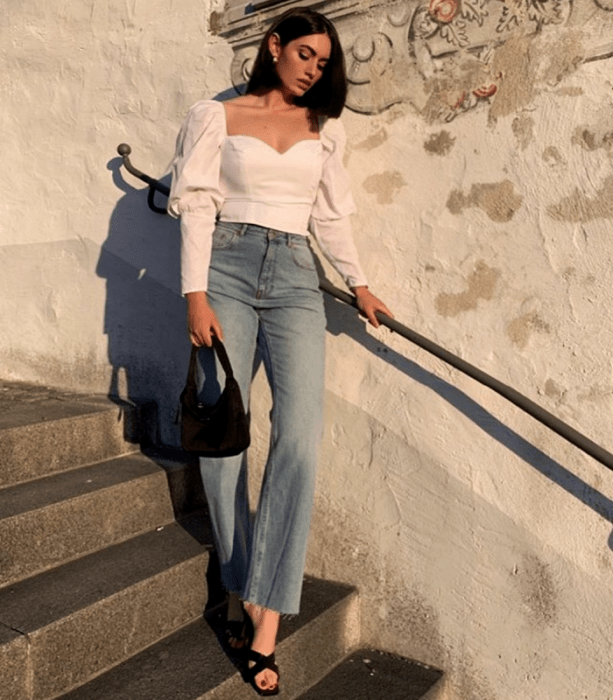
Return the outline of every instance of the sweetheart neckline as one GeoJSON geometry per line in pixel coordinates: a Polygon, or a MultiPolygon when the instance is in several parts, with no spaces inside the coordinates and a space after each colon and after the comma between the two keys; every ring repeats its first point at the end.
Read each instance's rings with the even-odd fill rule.
{"type": "Polygon", "coordinates": [[[277,150],[276,148],[259,137],[247,134],[236,134],[230,135],[226,133],[226,138],[246,138],[254,140],[259,142],[263,144],[280,156],[284,156],[286,154],[296,146],[300,144],[312,142],[317,143],[321,143],[321,138],[313,139],[302,139],[295,142],[290,146],[286,150],[282,151],[277,150]]]}

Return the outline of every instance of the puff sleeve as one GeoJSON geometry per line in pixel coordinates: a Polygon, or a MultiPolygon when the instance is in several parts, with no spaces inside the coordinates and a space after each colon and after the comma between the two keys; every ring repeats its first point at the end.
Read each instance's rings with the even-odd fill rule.
{"type": "Polygon", "coordinates": [[[324,158],[322,175],[309,223],[309,229],[315,238],[319,247],[324,255],[342,277],[347,286],[351,288],[368,284],[361,266],[351,232],[350,215],[356,211],[350,188],[349,178],[343,164],[343,155],[346,139],[344,129],[341,122],[335,119],[328,119],[322,128],[320,134],[324,151],[324,158]]]}
{"type": "Polygon", "coordinates": [[[196,103],[190,110],[177,138],[175,157],[171,165],[172,181],[168,205],[168,213],[175,218],[180,217],[181,237],[181,282],[183,294],[194,291],[206,291],[208,283],[208,273],[211,256],[212,238],[216,217],[223,203],[224,198],[220,185],[221,148],[225,133],[225,117],[223,104],[208,100],[196,103]]]}

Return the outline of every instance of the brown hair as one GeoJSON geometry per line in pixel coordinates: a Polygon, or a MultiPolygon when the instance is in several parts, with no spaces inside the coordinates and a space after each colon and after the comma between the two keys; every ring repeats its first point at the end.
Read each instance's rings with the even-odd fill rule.
{"type": "Polygon", "coordinates": [[[269,48],[269,39],[273,33],[278,34],[282,48],[296,38],[316,34],[326,34],[330,38],[331,46],[330,56],[321,77],[314,86],[301,97],[296,98],[295,103],[309,108],[314,114],[336,118],[340,116],[345,104],[347,89],[344,56],[338,35],[333,23],[323,15],[308,8],[291,8],[275,20],[261,42],[247,87],[247,93],[252,93],[260,89],[272,88],[279,85],[279,78],[269,48]]]}

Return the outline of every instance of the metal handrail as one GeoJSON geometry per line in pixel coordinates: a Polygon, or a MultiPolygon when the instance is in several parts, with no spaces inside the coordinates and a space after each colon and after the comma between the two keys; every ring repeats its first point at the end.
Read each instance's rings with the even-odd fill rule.
{"type": "Polygon", "coordinates": [[[156,213],[161,214],[167,214],[167,209],[155,206],[154,197],[156,191],[168,197],[170,193],[170,189],[165,185],[157,180],[143,173],[132,165],[129,156],[131,153],[131,148],[128,144],[122,143],[117,147],[117,151],[122,158],[123,164],[130,173],[136,177],[149,185],[147,202],[150,209],[156,213]]]}
{"type": "MultiPolygon", "coordinates": [[[[376,312],[377,318],[382,325],[425,350],[500,395],[609,469],[613,472],[613,455],[602,447],[516,390],[503,383],[425,337],[381,312],[376,312]]],[[[142,173],[131,164],[128,157],[132,149],[126,144],[121,144],[117,150],[122,157],[124,165],[129,172],[149,185],[148,205],[159,214],[167,211],[152,205],[153,193],[157,191],[168,196],[170,189],[158,181],[142,173]]],[[[319,286],[321,290],[340,301],[357,309],[356,297],[336,287],[326,279],[322,279],[319,286]]]]}

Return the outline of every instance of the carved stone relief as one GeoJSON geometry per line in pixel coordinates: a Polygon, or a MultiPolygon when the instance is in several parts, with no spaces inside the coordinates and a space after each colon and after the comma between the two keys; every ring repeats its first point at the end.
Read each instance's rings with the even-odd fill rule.
{"type": "Polygon", "coordinates": [[[570,0],[430,0],[429,3],[406,3],[390,8],[383,17],[376,34],[365,33],[356,38],[348,52],[350,89],[348,106],[355,111],[366,113],[380,112],[396,102],[409,101],[431,121],[449,121],[495,95],[503,75],[494,70],[494,57],[497,49],[512,37],[533,35],[549,24],[562,24],[567,20],[570,10],[570,0]]]}
{"type": "MultiPolygon", "coordinates": [[[[521,52],[526,50],[528,40],[550,25],[567,25],[573,8],[570,0],[405,0],[370,8],[367,17],[353,6],[351,12],[334,18],[345,47],[349,85],[347,107],[359,113],[371,114],[378,113],[397,103],[408,102],[430,122],[449,121],[493,97],[505,79],[504,71],[497,66],[496,55],[505,44],[518,51],[517,60],[522,60],[521,52]]],[[[256,52],[255,36],[254,43],[237,48],[232,65],[232,81],[237,87],[247,81],[256,52]]],[[[613,42],[589,50],[579,62],[606,58],[613,55],[613,42]]],[[[613,11],[613,0],[586,0],[595,11],[610,16],[613,11]]]]}
{"type": "Polygon", "coordinates": [[[240,92],[242,87],[247,83],[257,54],[257,46],[253,45],[241,48],[235,51],[231,65],[231,77],[234,87],[240,92]]]}

